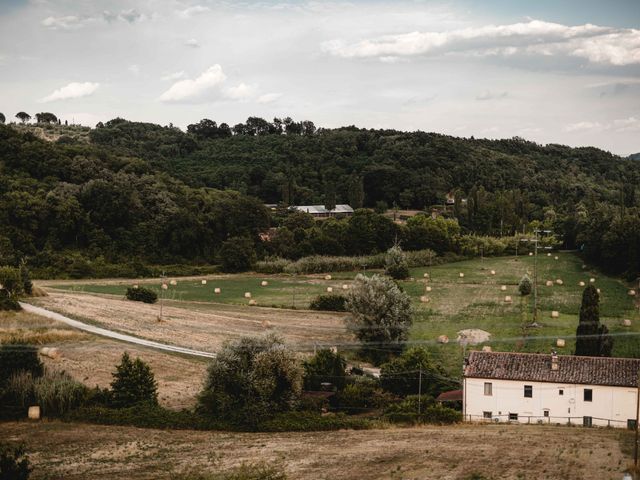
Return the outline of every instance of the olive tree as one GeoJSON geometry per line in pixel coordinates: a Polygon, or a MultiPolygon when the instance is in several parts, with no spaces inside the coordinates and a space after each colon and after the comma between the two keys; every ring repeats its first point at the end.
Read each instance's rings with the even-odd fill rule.
{"type": "Polygon", "coordinates": [[[384,359],[391,353],[396,353],[402,350],[403,342],[407,339],[409,329],[412,323],[412,311],[410,297],[390,278],[375,274],[369,278],[359,273],[347,297],[346,308],[350,315],[348,319],[348,326],[363,344],[363,353],[376,361],[384,359]]]}

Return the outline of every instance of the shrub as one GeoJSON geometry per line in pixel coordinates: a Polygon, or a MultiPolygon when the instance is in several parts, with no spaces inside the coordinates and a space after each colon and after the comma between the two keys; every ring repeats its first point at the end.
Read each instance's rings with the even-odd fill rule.
{"type": "Polygon", "coordinates": [[[0,311],[18,311],[22,309],[17,299],[10,296],[8,291],[4,290],[5,289],[0,289],[0,311]]]}
{"type": "Polygon", "coordinates": [[[28,480],[32,469],[28,458],[25,454],[25,450],[24,445],[14,445],[6,443],[0,443],[0,480],[28,480]]]}
{"type": "Polygon", "coordinates": [[[521,296],[526,296],[530,294],[531,294],[533,287],[532,281],[531,280],[527,274],[525,274],[520,280],[519,282],[518,289],[521,296]]]}
{"type": "Polygon", "coordinates": [[[387,251],[385,258],[385,273],[392,278],[398,280],[409,278],[409,269],[406,257],[403,251],[398,245],[395,245],[387,251]]]}
{"type": "Polygon", "coordinates": [[[322,415],[316,412],[304,412],[292,411],[278,414],[271,418],[264,421],[259,424],[257,429],[260,431],[269,432],[313,431],[328,431],[344,429],[365,429],[369,428],[371,424],[367,421],[363,419],[351,418],[342,413],[327,415],[322,415]]]}
{"type": "Polygon", "coordinates": [[[346,372],[345,374],[346,361],[340,354],[334,353],[328,349],[321,349],[309,360],[304,362],[304,388],[307,390],[320,390],[323,383],[331,383],[338,389],[342,389],[345,384],[346,372]]]}
{"type": "Polygon", "coordinates": [[[151,304],[156,303],[158,296],[155,291],[142,287],[138,287],[136,288],[132,287],[128,287],[126,293],[126,299],[134,301],[138,301],[151,304]]]}
{"type": "Polygon", "coordinates": [[[429,423],[442,425],[456,423],[461,421],[462,417],[459,411],[434,403],[433,397],[428,396],[423,396],[419,399],[417,395],[412,395],[407,397],[400,402],[390,404],[385,408],[384,417],[392,422],[411,423],[429,423]]]}
{"type": "Polygon", "coordinates": [[[311,310],[328,311],[334,311],[341,312],[346,311],[346,297],[342,295],[319,295],[311,301],[309,307],[311,310]]]}
{"type": "Polygon", "coordinates": [[[30,272],[26,265],[26,262],[22,261],[20,265],[19,271],[20,277],[22,284],[22,289],[25,295],[32,295],[33,291],[33,284],[31,280],[30,272]]]}
{"type": "Polygon", "coordinates": [[[256,256],[254,244],[248,237],[234,237],[223,242],[219,254],[220,263],[222,271],[232,273],[250,270],[256,262],[256,256]]]}
{"type": "Polygon", "coordinates": [[[149,366],[137,357],[133,362],[126,351],[122,357],[121,363],[116,368],[116,372],[113,373],[113,380],[111,384],[112,396],[111,401],[113,406],[118,407],[127,407],[143,403],[157,405],[157,383],[149,366]]]}
{"type": "Polygon", "coordinates": [[[0,345],[0,387],[10,379],[10,377],[20,372],[30,373],[34,377],[40,377],[43,373],[43,365],[38,356],[38,348],[31,345],[23,344],[11,339],[10,341],[0,345]]]}
{"type": "Polygon", "coordinates": [[[392,396],[382,391],[376,381],[372,379],[364,377],[357,377],[354,382],[346,385],[343,390],[336,393],[330,400],[331,407],[345,413],[352,414],[363,413],[369,410],[375,409],[383,407],[392,400],[392,396]]]}
{"type": "Polygon", "coordinates": [[[208,370],[204,389],[199,398],[200,409],[216,418],[226,419],[243,425],[254,425],[261,420],[279,412],[290,410],[294,407],[302,391],[302,369],[294,353],[286,349],[284,343],[274,335],[259,339],[245,337],[234,343],[227,343],[212,361],[208,370]]]}
{"type": "Polygon", "coordinates": [[[12,267],[0,267],[0,310],[20,310],[21,308],[18,302],[19,296],[24,293],[22,280],[20,274],[20,270],[12,267]]]}

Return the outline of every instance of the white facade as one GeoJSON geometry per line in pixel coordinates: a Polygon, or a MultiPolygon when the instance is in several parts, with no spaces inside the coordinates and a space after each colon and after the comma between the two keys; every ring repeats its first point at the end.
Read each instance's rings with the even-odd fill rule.
{"type": "Polygon", "coordinates": [[[507,380],[492,378],[464,378],[463,411],[466,421],[516,421],[522,423],[536,423],[543,422],[585,425],[593,425],[626,428],[630,426],[628,421],[635,422],[637,403],[637,389],[632,387],[579,384],[568,384],[519,380],[507,380]]]}

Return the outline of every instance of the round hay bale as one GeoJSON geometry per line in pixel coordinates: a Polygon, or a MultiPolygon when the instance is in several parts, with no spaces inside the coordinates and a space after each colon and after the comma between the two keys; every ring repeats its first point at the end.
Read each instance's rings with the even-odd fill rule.
{"type": "Polygon", "coordinates": [[[622,325],[626,327],[630,327],[632,322],[631,321],[630,319],[625,319],[622,321],[622,325]]]}
{"type": "Polygon", "coordinates": [[[566,341],[565,343],[565,339],[557,339],[556,342],[556,346],[561,348],[564,347],[565,347],[566,341]]]}
{"type": "Polygon", "coordinates": [[[561,279],[557,279],[556,282],[557,285],[563,285],[563,280],[561,279]]]}
{"type": "Polygon", "coordinates": [[[501,291],[505,291],[507,290],[507,286],[506,285],[502,285],[500,288],[501,291]]]}
{"type": "Polygon", "coordinates": [[[429,278],[429,274],[428,273],[424,273],[423,276],[425,278],[429,278]]]}
{"type": "Polygon", "coordinates": [[[347,290],[349,289],[349,285],[347,284],[343,284],[342,287],[343,290],[347,290]]]}
{"type": "Polygon", "coordinates": [[[554,318],[559,318],[559,312],[557,311],[552,311],[551,313],[551,317],[554,318]]]}
{"type": "Polygon", "coordinates": [[[53,348],[49,348],[47,354],[45,355],[49,358],[53,359],[57,359],[61,357],[63,355],[62,354],[58,348],[57,348],[51,347],[53,348]]]}
{"type": "Polygon", "coordinates": [[[254,299],[250,299],[249,301],[249,305],[252,306],[256,306],[257,304],[256,300],[254,299]]]}
{"type": "Polygon", "coordinates": [[[51,347],[43,347],[39,349],[39,354],[43,356],[48,356],[50,348],[51,347]]]}
{"type": "Polygon", "coordinates": [[[590,278],[590,283],[595,283],[596,279],[594,278],[590,278]]]}
{"type": "Polygon", "coordinates": [[[214,289],[214,293],[216,294],[220,294],[221,292],[221,288],[217,287],[215,288],[214,289]]]}
{"type": "Polygon", "coordinates": [[[507,303],[512,303],[512,297],[510,296],[505,296],[504,302],[507,303]]]}
{"type": "Polygon", "coordinates": [[[533,252],[529,252],[529,256],[533,256],[533,252]]]}
{"type": "Polygon", "coordinates": [[[601,293],[601,289],[599,287],[597,290],[598,295],[599,294],[601,293]]]}
{"type": "Polygon", "coordinates": [[[553,281],[549,280],[546,281],[546,286],[548,287],[553,286],[554,282],[553,284],[553,281]]]}
{"type": "Polygon", "coordinates": [[[332,276],[330,275],[325,275],[324,279],[325,277],[325,281],[326,280],[328,281],[332,279],[332,276]]]}
{"type": "Polygon", "coordinates": [[[266,329],[268,329],[272,328],[272,323],[268,320],[263,320],[261,323],[262,327],[266,329]]]}
{"type": "Polygon", "coordinates": [[[584,281],[580,281],[579,284],[579,286],[584,287],[586,285],[584,281]]]}
{"type": "Polygon", "coordinates": [[[167,290],[168,289],[168,285],[165,283],[163,283],[161,288],[164,290],[167,290]]]}
{"type": "Polygon", "coordinates": [[[206,285],[207,284],[207,280],[202,280],[201,283],[202,285],[206,285]]]}
{"type": "Polygon", "coordinates": [[[140,287],[136,284],[134,284],[132,288],[134,289],[138,289],[140,287]]]}
{"type": "Polygon", "coordinates": [[[430,286],[426,286],[426,292],[430,292],[432,291],[432,287],[430,286]]]}
{"type": "Polygon", "coordinates": [[[488,345],[486,345],[482,347],[482,351],[485,352],[492,352],[492,347],[488,345]]]}
{"type": "Polygon", "coordinates": [[[551,257],[551,253],[547,253],[547,256],[550,257],[551,257]]]}
{"type": "Polygon", "coordinates": [[[268,286],[268,281],[264,280],[262,281],[261,282],[261,286],[268,286]]]}
{"type": "Polygon", "coordinates": [[[251,298],[252,294],[251,296],[251,292],[245,292],[244,295],[245,298],[251,298]]]}
{"type": "Polygon", "coordinates": [[[634,296],[636,295],[636,291],[632,289],[631,290],[630,289],[628,293],[630,296],[634,296]]]}
{"type": "Polygon", "coordinates": [[[327,287],[327,292],[329,293],[333,292],[333,287],[327,287]]]}
{"type": "Polygon", "coordinates": [[[441,344],[445,344],[449,343],[449,337],[446,335],[441,335],[437,337],[437,342],[441,344]]]}
{"type": "Polygon", "coordinates": [[[28,409],[28,419],[31,420],[39,420],[41,415],[41,413],[40,406],[30,406],[28,409]]]}
{"type": "Polygon", "coordinates": [[[464,278],[464,273],[460,272],[459,275],[460,278],[464,278]]]}
{"type": "Polygon", "coordinates": [[[170,281],[170,285],[175,286],[177,285],[177,281],[174,279],[170,281]]]}
{"type": "Polygon", "coordinates": [[[32,290],[31,297],[46,297],[48,296],[47,292],[43,289],[39,287],[35,286],[33,286],[32,290]]]}
{"type": "Polygon", "coordinates": [[[492,275],[496,275],[496,271],[495,270],[491,270],[490,274],[492,275]]]}
{"type": "Polygon", "coordinates": [[[428,303],[430,301],[428,297],[426,296],[421,296],[420,299],[421,302],[424,303],[428,303]]]}
{"type": "Polygon", "coordinates": [[[557,256],[554,257],[555,260],[559,260],[559,257],[557,256]]]}

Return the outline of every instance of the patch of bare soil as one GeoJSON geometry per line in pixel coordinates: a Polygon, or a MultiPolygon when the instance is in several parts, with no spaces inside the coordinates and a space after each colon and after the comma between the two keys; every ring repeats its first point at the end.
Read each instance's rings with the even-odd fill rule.
{"type": "Polygon", "coordinates": [[[432,426],[412,428],[392,428],[383,430],[264,434],[215,432],[171,431],[63,423],[24,423],[0,423],[0,436],[9,441],[24,441],[35,469],[32,479],[44,479],[166,479],[184,471],[220,472],[242,464],[261,461],[283,465],[289,479],[468,479],[474,474],[493,479],[562,479],[603,480],[620,478],[630,459],[621,450],[620,437],[631,433],[611,430],[528,425],[482,425],[432,426]]]}
{"type": "Polygon", "coordinates": [[[312,350],[315,343],[326,344],[343,341],[351,338],[346,329],[343,314],[223,305],[206,303],[165,301],[162,321],[158,321],[159,306],[129,301],[115,297],[82,293],[68,293],[52,290],[48,297],[34,299],[34,303],[42,307],[113,330],[169,344],[213,352],[217,350],[225,340],[236,339],[242,336],[254,336],[270,333],[278,334],[288,343],[300,350],[312,350]]]}

